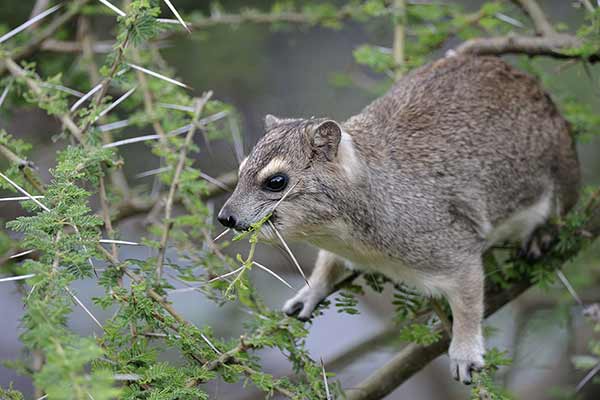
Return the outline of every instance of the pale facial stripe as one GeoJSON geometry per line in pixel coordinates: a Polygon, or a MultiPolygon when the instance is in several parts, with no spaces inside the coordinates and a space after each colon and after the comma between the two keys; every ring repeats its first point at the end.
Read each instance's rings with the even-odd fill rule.
{"type": "Polygon", "coordinates": [[[261,182],[270,176],[277,173],[285,172],[289,165],[285,161],[280,158],[273,158],[257,175],[257,181],[261,182]]]}

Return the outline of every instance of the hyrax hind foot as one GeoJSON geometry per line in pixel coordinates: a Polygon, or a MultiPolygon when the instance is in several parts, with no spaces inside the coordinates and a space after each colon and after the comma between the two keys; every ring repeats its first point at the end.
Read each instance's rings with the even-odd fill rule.
{"type": "Polygon", "coordinates": [[[309,320],[316,306],[328,296],[328,291],[323,285],[313,285],[311,286],[305,285],[295,296],[287,301],[283,306],[283,310],[289,317],[297,314],[297,318],[303,321],[309,320]]]}
{"type": "Polygon", "coordinates": [[[460,343],[456,340],[452,340],[449,350],[451,376],[456,380],[468,385],[472,383],[473,379],[473,372],[478,372],[482,370],[484,366],[484,361],[483,357],[484,353],[483,339],[479,337],[475,340],[469,343],[460,343]]]}
{"type": "Polygon", "coordinates": [[[548,229],[540,228],[534,232],[521,248],[518,255],[523,258],[532,263],[538,261],[551,249],[555,242],[555,236],[548,229]]]}

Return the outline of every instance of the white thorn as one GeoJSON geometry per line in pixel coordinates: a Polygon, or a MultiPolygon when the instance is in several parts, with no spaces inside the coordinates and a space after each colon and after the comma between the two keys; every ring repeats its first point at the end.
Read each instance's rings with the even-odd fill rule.
{"type": "Polygon", "coordinates": [[[168,77],[140,66],[133,64],[130,63],[126,64],[133,68],[149,75],[153,76],[166,81],[173,84],[189,89],[190,87],[187,85],[174,79],[168,77]]]}
{"type": "Polygon", "coordinates": [[[173,5],[170,0],[163,0],[167,5],[173,13],[182,26],[189,32],[191,32],[189,28],[180,15],[173,5]]]}
{"type": "Polygon", "coordinates": [[[136,246],[140,246],[140,243],[128,241],[120,240],[102,239],[98,241],[101,243],[116,244],[127,245],[136,246]]]}
{"type": "Polygon", "coordinates": [[[226,229],[216,237],[213,240],[213,242],[215,242],[217,241],[224,236],[229,232],[230,232],[230,230],[232,229],[228,228],[226,229]]]}
{"type": "Polygon", "coordinates": [[[8,258],[10,259],[19,258],[19,257],[33,253],[35,250],[31,249],[33,250],[27,250],[13,255],[8,258]]]}
{"type": "Polygon", "coordinates": [[[76,302],[90,317],[102,330],[104,329],[102,325],[90,311],[69,288],[70,287],[65,287],[66,290],[69,294],[76,302]]]}
{"type": "Polygon", "coordinates": [[[200,335],[202,338],[211,348],[216,354],[220,355],[222,354],[209,340],[204,334],[200,333],[200,335]]]}
{"type": "Polygon", "coordinates": [[[328,382],[324,365],[322,358],[320,359],[322,370],[322,374],[323,376],[326,393],[326,400],[330,400],[332,399],[328,384],[328,382]]]}
{"type": "Polygon", "coordinates": [[[134,87],[121,96],[111,104],[98,115],[95,120],[96,121],[107,114],[113,109],[128,98],[137,88],[138,87],[134,87]]]}
{"type": "Polygon", "coordinates": [[[0,107],[1,107],[6,98],[9,91],[13,83],[12,79],[7,86],[5,88],[0,96],[0,107]]]}
{"type": "Polygon", "coordinates": [[[170,170],[173,169],[169,166],[165,166],[167,167],[163,167],[157,168],[139,173],[135,175],[135,178],[141,178],[159,174],[170,170]]]}
{"type": "Polygon", "coordinates": [[[14,187],[23,194],[39,206],[44,210],[46,211],[50,211],[50,209],[43,204],[18,185],[9,178],[3,174],[1,173],[0,172],[0,177],[1,177],[7,181],[14,187]]]}
{"type": "Polygon", "coordinates": [[[194,108],[190,106],[179,105],[175,104],[163,103],[157,103],[158,106],[163,108],[172,109],[180,111],[190,112],[194,112],[194,108]]]}
{"type": "Polygon", "coordinates": [[[77,108],[92,96],[99,90],[102,88],[102,83],[100,83],[95,86],[72,105],[70,109],[70,112],[74,112],[77,108]]]}
{"type": "Polygon", "coordinates": [[[114,122],[98,126],[98,129],[102,132],[106,132],[127,127],[130,123],[128,119],[117,121],[114,122]]]}
{"type": "MultiPolygon", "coordinates": [[[[32,200],[28,197],[25,196],[21,197],[14,197],[0,198],[0,202],[20,201],[23,201],[32,200]]],[[[32,198],[37,199],[42,199],[45,197],[43,196],[31,196],[32,198]]]]}
{"type": "Polygon", "coordinates": [[[120,16],[126,16],[126,13],[111,3],[107,0],[99,0],[100,2],[109,8],[113,11],[120,16]]]}
{"type": "Polygon", "coordinates": [[[14,276],[4,278],[0,278],[0,282],[16,281],[28,279],[35,276],[37,274],[26,274],[28,275],[14,276]]]}
{"type": "Polygon", "coordinates": [[[42,82],[41,81],[40,86],[55,89],[64,92],[76,97],[80,98],[85,95],[84,94],[76,90],[67,87],[62,85],[48,83],[46,82],[42,82]]]}
{"type": "Polygon", "coordinates": [[[209,280],[208,283],[211,283],[215,281],[220,280],[227,277],[231,276],[239,272],[245,268],[245,266],[241,266],[235,270],[225,274],[219,276],[209,280]]]}
{"type": "MultiPolygon", "coordinates": [[[[179,20],[175,19],[161,18],[157,18],[156,21],[160,23],[169,24],[181,24],[181,22],[179,20]]],[[[190,26],[193,25],[189,22],[185,22],[186,25],[190,26]]]]}
{"type": "Polygon", "coordinates": [[[7,40],[44,18],[49,15],[53,13],[62,7],[62,4],[59,4],[53,7],[52,7],[30,19],[24,23],[0,37],[0,44],[7,40]]]}
{"type": "Polygon", "coordinates": [[[566,288],[571,295],[580,306],[584,306],[583,302],[564,274],[561,270],[557,269],[556,271],[557,275],[562,283],[566,288]]]}

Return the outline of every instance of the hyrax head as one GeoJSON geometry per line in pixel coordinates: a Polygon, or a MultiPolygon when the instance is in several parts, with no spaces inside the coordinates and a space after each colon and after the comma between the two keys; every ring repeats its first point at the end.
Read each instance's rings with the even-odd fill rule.
{"type": "MultiPolygon", "coordinates": [[[[246,230],[272,212],[271,221],[281,233],[287,236],[300,236],[325,223],[334,214],[335,204],[335,194],[348,178],[346,171],[350,152],[353,156],[352,142],[349,137],[335,121],[324,119],[281,119],[268,115],[265,119],[266,133],[258,142],[250,154],[241,164],[239,170],[239,179],[236,188],[219,213],[218,219],[224,226],[238,230],[246,230]]],[[[265,235],[272,238],[271,229],[266,229],[265,235]]]]}

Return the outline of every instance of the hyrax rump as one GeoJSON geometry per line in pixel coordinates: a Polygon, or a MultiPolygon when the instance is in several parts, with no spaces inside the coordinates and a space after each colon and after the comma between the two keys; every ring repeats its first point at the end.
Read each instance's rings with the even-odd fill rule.
{"type": "MultiPolygon", "coordinates": [[[[512,67],[498,58],[454,56],[431,63],[401,78],[389,92],[343,123],[325,119],[281,119],[266,116],[266,132],[240,167],[239,183],[219,214],[219,220],[228,227],[242,231],[272,212],[280,199],[287,195],[272,214],[271,222],[285,238],[310,242],[321,249],[308,285],[287,302],[283,309],[288,314],[307,319],[347,268],[378,271],[395,281],[407,283],[430,295],[445,295],[453,313],[452,341],[449,350],[452,376],[465,383],[470,383],[472,371],[483,367],[484,344],[481,326],[484,308],[484,274],[481,255],[493,244],[509,240],[517,241],[534,256],[540,252],[533,233],[551,217],[565,214],[576,203],[579,183],[578,160],[568,126],[549,97],[534,79],[512,67]]],[[[274,233],[267,223],[262,233],[272,240],[274,233]]]]}

